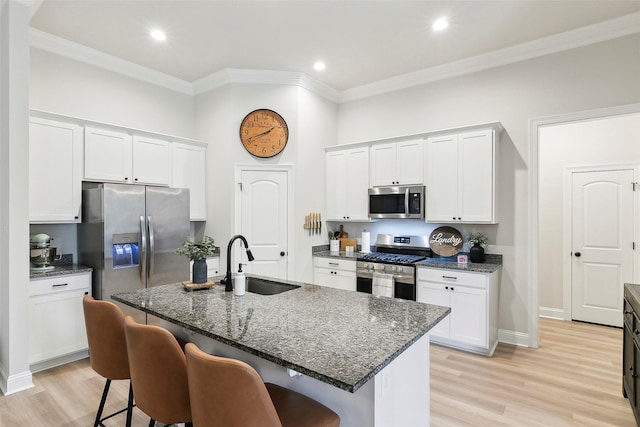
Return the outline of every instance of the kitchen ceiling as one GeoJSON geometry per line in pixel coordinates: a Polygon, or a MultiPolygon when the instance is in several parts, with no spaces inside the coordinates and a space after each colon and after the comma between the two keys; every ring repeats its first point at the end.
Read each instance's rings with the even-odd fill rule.
{"type": "Polygon", "coordinates": [[[554,1],[323,1],[303,0],[295,1],[131,0],[43,0],[32,18],[31,27],[188,82],[193,82],[227,68],[300,72],[308,75],[336,90],[343,91],[502,49],[631,14],[640,12],[640,0],[554,1]],[[445,31],[433,32],[430,24],[441,16],[448,16],[450,24],[445,31]],[[148,36],[152,28],[162,28],[167,34],[167,42],[159,43],[148,36]],[[326,63],[327,69],[318,73],[312,65],[320,59],[326,63]]]}

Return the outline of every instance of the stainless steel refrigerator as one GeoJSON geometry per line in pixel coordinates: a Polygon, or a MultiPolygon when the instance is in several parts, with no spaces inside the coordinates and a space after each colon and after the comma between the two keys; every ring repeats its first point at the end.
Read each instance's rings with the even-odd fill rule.
{"type": "MultiPolygon", "coordinates": [[[[116,302],[111,299],[112,294],[189,280],[189,259],[174,253],[190,234],[189,190],[136,185],[84,182],[82,193],[83,220],[78,229],[78,259],[79,263],[93,268],[93,298],[116,302]]],[[[147,320],[144,313],[117,303],[126,314],[143,323],[147,320]]]]}

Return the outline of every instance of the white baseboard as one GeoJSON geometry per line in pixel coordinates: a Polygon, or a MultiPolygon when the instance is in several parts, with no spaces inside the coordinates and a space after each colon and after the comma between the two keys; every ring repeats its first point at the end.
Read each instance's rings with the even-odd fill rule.
{"type": "Polygon", "coordinates": [[[88,350],[82,350],[77,352],[47,360],[42,362],[36,363],[30,365],[31,372],[35,373],[44,370],[54,367],[69,363],[89,357],[88,350]]]}
{"type": "Polygon", "coordinates": [[[5,396],[33,387],[32,375],[31,371],[28,370],[18,374],[7,376],[6,371],[3,366],[0,366],[0,388],[2,392],[5,396]]]}
{"type": "Polygon", "coordinates": [[[498,341],[504,343],[520,346],[529,347],[529,335],[526,333],[518,332],[509,330],[499,329],[498,332],[498,341]]]}
{"type": "Polygon", "coordinates": [[[539,307],[539,311],[538,313],[540,317],[553,318],[551,319],[565,320],[564,311],[563,309],[554,308],[546,307],[539,307]]]}

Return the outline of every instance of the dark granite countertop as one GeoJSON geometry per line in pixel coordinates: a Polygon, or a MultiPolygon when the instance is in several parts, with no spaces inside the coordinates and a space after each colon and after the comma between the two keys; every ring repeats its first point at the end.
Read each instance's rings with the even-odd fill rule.
{"type": "Polygon", "coordinates": [[[89,267],[77,264],[66,264],[64,265],[55,265],[53,269],[45,271],[30,270],[30,279],[35,279],[51,277],[56,276],[76,274],[94,271],[91,267],[89,267]]]}
{"type": "Polygon", "coordinates": [[[225,291],[222,285],[214,285],[211,289],[187,292],[180,283],[144,289],[132,292],[113,295],[113,299],[188,329],[350,392],[355,392],[405,350],[424,335],[450,312],[450,308],[341,290],[296,282],[282,281],[302,287],[276,295],[264,296],[248,292],[241,298],[225,291]]]}

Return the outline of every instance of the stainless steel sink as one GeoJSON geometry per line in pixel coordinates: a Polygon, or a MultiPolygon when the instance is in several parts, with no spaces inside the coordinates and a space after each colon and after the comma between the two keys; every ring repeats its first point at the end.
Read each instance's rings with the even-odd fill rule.
{"type": "Polygon", "coordinates": [[[262,295],[273,295],[285,292],[291,290],[296,289],[300,287],[299,285],[295,285],[278,282],[259,278],[251,277],[247,277],[246,280],[247,291],[249,292],[256,293],[262,295]]]}

